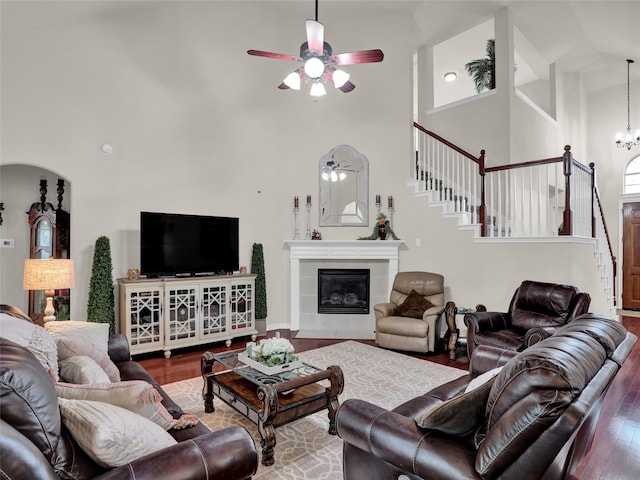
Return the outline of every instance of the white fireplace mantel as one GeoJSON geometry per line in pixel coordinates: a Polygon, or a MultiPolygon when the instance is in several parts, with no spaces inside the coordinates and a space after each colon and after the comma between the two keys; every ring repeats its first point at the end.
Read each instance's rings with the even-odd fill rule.
{"type": "Polygon", "coordinates": [[[290,249],[290,258],[291,304],[290,312],[291,318],[291,331],[300,330],[300,261],[307,260],[386,260],[388,268],[388,291],[391,291],[392,284],[399,269],[399,249],[405,242],[400,240],[290,240],[286,242],[290,249]]]}

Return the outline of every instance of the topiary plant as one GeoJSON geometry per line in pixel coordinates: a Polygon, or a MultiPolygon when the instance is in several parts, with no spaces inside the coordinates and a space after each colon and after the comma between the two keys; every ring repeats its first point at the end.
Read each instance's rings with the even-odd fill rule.
{"type": "Polygon", "coordinates": [[[255,319],[266,319],[267,315],[267,305],[266,278],[264,264],[263,245],[258,243],[253,243],[252,254],[251,273],[258,275],[255,280],[255,307],[254,311],[255,319]]]}
{"type": "Polygon", "coordinates": [[[114,288],[112,274],[112,262],[109,237],[101,236],[96,240],[94,253],[87,308],[87,320],[92,322],[103,323],[109,323],[110,327],[110,333],[115,333],[115,309],[114,288]]]}

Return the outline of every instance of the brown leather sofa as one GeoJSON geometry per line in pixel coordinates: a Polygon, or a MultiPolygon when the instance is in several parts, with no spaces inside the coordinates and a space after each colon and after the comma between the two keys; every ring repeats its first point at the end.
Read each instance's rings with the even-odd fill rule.
{"type": "Polygon", "coordinates": [[[470,359],[478,345],[488,345],[510,350],[519,351],[551,335],[555,329],[569,322],[578,316],[587,313],[591,300],[589,294],[581,292],[573,286],[533,281],[523,281],[513,296],[507,312],[470,312],[465,315],[464,320],[467,327],[467,352],[470,359]]]}
{"type": "Polygon", "coordinates": [[[375,340],[377,345],[384,348],[425,353],[434,351],[438,334],[438,322],[444,309],[444,278],[441,274],[417,271],[398,273],[394,280],[389,302],[374,305],[376,324],[375,340]],[[397,311],[398,307],[404,303],[410,295],[413,290],[429,302],[430,306],[418,317],[400,315],[397,311]]]}
{"type": "Polygon", "coordinates": [[[533,480],[569,479],[580,461],[590,448],[603,399],[612,380],[629,354],[637,338],[616,321],[587,313],[560,328],[550,337],[519,353],[488,346],[478,346],[472,358],[469,374],[436,388],[389,411],[359,399],[346,400],[337,412],[337,431],[343,442],[343,472],[345,480],[408,479],[500,479],[533,480]],[[487,385],[485,397],[462,393],[473,378],[501,364],[503,368],[487,385]],[[450,418],[437,418],[434,408],[444,408],[455,407],[450,418]],[[424,428],[416,422],[432,419],[434,428],[424,428]]]}
{"type": "MultiPolygon", "coordinates": [[[[258,457],[255,441],[244,427],[230,427],[212,433],[203,423],[180,430],[173,429],[168,431],[179,443],[136,460],[126,465],[108,470],[96,464],[80,447],[62,423],[54,384],[46,370],[29,350],[5,338],[0,339],[0,478],[22,480],[76,479],[177,480],[217,479],[221,480],[248,479],[257,471],[258,457]]],[[[108,354],[119,370],[122,380],[145,380],[153,384],[162,397],[162,403],[175,418],[179,418],[184,412],[162,389],[140,364],[131,360],[128,343],[124,335],[110,335],[108,354]]]]}

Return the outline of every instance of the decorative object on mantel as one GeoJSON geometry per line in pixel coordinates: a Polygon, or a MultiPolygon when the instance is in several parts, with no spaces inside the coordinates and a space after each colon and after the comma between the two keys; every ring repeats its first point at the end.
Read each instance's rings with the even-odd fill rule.
{"type": "Polygon", "coordinates": [[[376,218],[377,218],[376,224],[373,228],[372,234],[366,237],[359,237],[358,240],[386,240],[388,235],[395,240],[400,240],[394,233],[389,221],[384,213],[379,213],[376,218]]]}
{"type": "Polygon", "coordinates": [[[311,239],[310,218],[310,213],[312,204],[311,201],[311,195],[307,195],[306,199],[307,219],[306,240],[310,240],[311,239]]]}
{"type": "MultiPolygon", "coordinates": [[[[392,229],[393,223],[394,203],[393,196],[389,195],[388,198],[388,210],[389,224],[392,229]]],[[[381,198],[380,194],[376,194],[375,199],[375,204],[377,212],[377,218],[379,218],[381,211],[381,198]]]]}
{"type": "Polygon", "coordinates": [[[311,239],[314,240],[322,240],[322,235],[318,230],[314,229],[312,233],[312,235],[311,239]]]}
{"type": "Polygon", "coordinates": [[[241,353],[238,357],[240,361],[265,374],[273,374],[290,370],[301,367],[302,363],[294,353],[294,347],[287,339],[278,337],[267,338],[260,340],[258,344],[254,342],[248,342],[245,351],[241,353]]]}
{"type": "Polygon", "coordinates": [[[298,220],[299,210],[299,200],[298,196],[294,196],[294,205],[293,209],[294,221],[294,231],[293,240],[298,240],[299,238],[298,220]]]}
{"type": "Polygon", "coordinates": [[[3,223],[2,211],[4,211],[4,203],[0,203],[0,227],[3,223]]]}
{"type": "Polygon", "coordinates": [[[615,142],[618,148],[627,148],[629,151],[633,146],[640,145],[640,129],[635,131],[635,136],[633,136],[630,124],[630,83],[629,70],[630,64],[635,62],[631,59],[627,59],[627,124],[626,135],[622,133],[617,133],[615,142]]]}

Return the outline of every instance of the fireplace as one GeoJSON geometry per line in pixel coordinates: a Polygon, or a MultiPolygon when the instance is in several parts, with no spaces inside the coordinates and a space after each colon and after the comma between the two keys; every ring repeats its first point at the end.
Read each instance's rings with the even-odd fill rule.
{"type": "Polygon", "coordinates": [[[370,299],[370,269],[318,269],[318,313],[325,314],[368,314],[370,299]]]}

